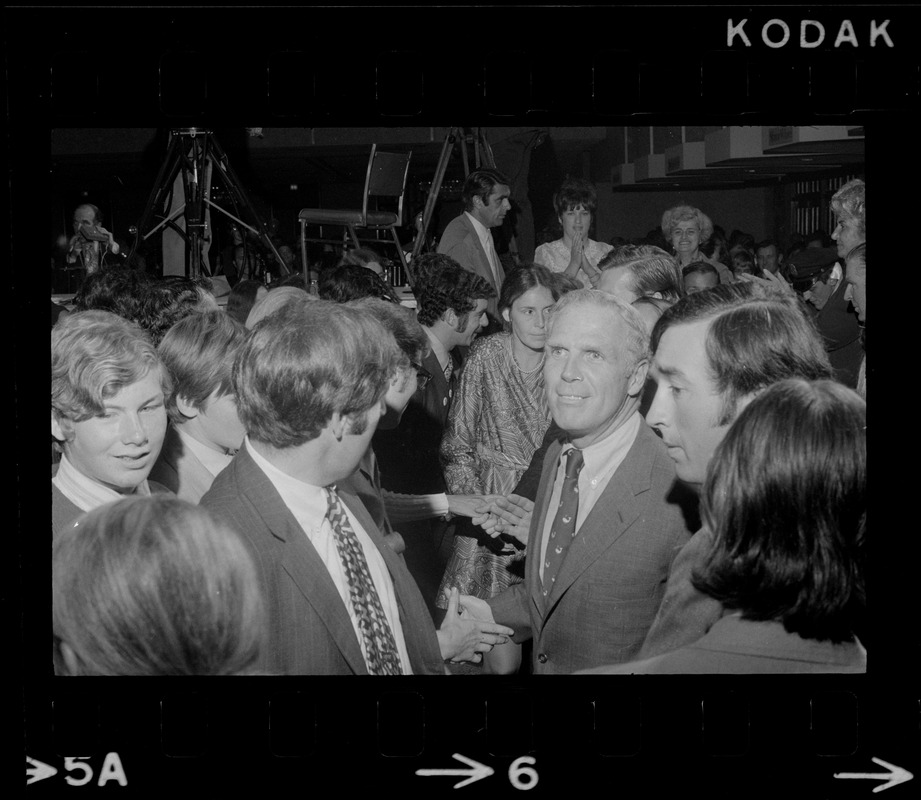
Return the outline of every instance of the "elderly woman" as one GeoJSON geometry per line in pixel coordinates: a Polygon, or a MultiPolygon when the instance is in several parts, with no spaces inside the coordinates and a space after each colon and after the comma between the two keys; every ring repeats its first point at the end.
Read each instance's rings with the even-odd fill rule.
{"type": "Polygon", "coordinates": [[[169,495],[127,498],[103,505],[82,516],[72,531],[55,542],[52,558],[52,601],[55,673],[61,675],[230,675],[242,673],[256,660],[266,627],[263,602],[253,562],[241,538],[231,529],[217,522],[203,509],[169,495]]]}
{"type": "Polygon", "coordinates": [[[725,283],[734,282],[729,268],[719,260],[708,258],[701,250],[702,245],[707,243],[713,232],[713,224],[709,217],[698,209],[687,205],[679,205],[668,209],[662,216],[661,229],[664,237],[672,245],[679,267],[683,268],[693,262],[703,260],[713,265],[720,274],[720,282],[725,283]]]}
{"type": "Polygon", "coordinates": [[[597,204],[596,188],[590,183],[580,179],[567,179],[552,199],[563,233],[562,238],[539,246],[535,251],[534,263],[548,267],[551,271],[563,273],[570,277],[580,280],[585,288],[592,288],[600,275],[598,265],[602,258],[613,248],[609,245],[591,240],[589,236],[597,204]]]}
{"type": "Polygon", "coordinates": [[[711,548],[691,579],[698,590],[720,602],[726,611],[698,641],[650,659],[592,671],[610,673],[803,673],[866,672],[866,652],[856,635],[864,623],[865,605],[866,445],[866,403],[853,391],[831,380],[786,379],[765,389],[738,416],[712,458],[700,499],[703,526],[714,535],[711,548]]]}
{"type": "Polygon", "coordinates": [[[171,390],[170,380],[148,335],[135,324],[102,310],[72,313],[52,328],[51,411],[52,436],[63,454],[52,476],[52,526],[55,539],[82,513],[128,494],[148,495],[153,491],[167,490],[146,480],[159,454],[167,428],[165,401],[171,390]]]}

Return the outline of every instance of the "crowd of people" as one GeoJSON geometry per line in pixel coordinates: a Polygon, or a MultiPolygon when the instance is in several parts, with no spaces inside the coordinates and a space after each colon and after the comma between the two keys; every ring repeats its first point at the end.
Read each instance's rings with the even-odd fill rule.
{"type": "Polygon", "coordinates": [[[736,230],[728,236],[701,210],[684,204],[665,210],[656,236],[607,244],[591,239],[597,198],[591,183],[567,179],[553,198],[562,236],[538,246],[533,263],[502,263],[491,234],[510,210],[510,182],[495,169],[471,172],[463,186],[464,211],[446,227],[435,250],[411,260],[413,309],[401,304],[373,251],[352,251],[313,281],[298,273],[269,285],[242,274],[221,309],[207,279],[151,278],[141,271],[97,263],[112,236],[98,226],[95,206],[77,209],[88,232],[73,252],[97,255],[69,311],[52,308],[52,400],[53,665],[60,675],[564,674],[855,672],[866,671],[865,561],[866,489],[866,290],[864,182],[849,180],[831,199],[836,228],[788,250],[736,230]]]}

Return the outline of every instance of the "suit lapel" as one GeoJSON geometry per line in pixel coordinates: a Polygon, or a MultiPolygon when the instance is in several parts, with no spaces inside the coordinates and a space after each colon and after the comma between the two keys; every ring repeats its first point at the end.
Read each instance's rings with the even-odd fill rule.
{"type": "Polygon", "coordinates": [[[620,466],[611,477],[604,491],[581,526],[571,545],[547,599],[545,619],[568,588],[619,539],[640,516],[642,505],[638,496],[649,489],[651,481],[651,470],[654,451],[644,441],[647,434],[654,436],[643,423],[630,450],[620,466]]]}
{"type": "Polygon", "coordinates": [[[233,463],[237,466],[241,489],[282,549],[281,565],[306,601],[314,610],[350,667],[356,674],[367,674],[367,668],[349,614],[325,565],[313,546],[271,482],[254,461],[245,445],[235,457],[233,463]]]}
{"type": "Polygon", "coordinates": [[[540,573],[541,551],[541,541],[557,471],[560,453],[564,442],[556,441],[548,447],[542,469],[537,495],[537,501],[532,519],[525,565],[528,585],[532,606],[542,616],[545,607],[540,573]]]}

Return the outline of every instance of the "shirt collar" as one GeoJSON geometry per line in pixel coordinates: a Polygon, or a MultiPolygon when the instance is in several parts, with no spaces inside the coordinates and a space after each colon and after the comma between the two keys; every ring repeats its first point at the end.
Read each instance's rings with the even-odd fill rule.
{"type": "Polygon", "coordinates": [[[298,520],[307,519],[315,521],[317,527],[325,516],[328,509],[328,501],[325,488],[305,483],[281,471],[259,453],[252,445],[247,434],[244,440],[244,445],[255,463],[263,471],[278,493],[285,504],[298,520]]]}
{"type": "Polygon", "coordinates": [[[217,451],[200,442],[184,431],[181,425],[173,428],[184,445],[213,476],[217,476],[232,460],[233,455],[217,451]]]}
{"type": "Polygon", "coordinates": [[[422,326],[431,343],[432,349],[443,371],[448,365],[452,363],[450,354],[444,345],[428,327],[422,326]]]}
{"type": "Polygon", "coordinates": [[[491,238],[491,231],[467,211],[464,212],[472,223],[476,231],[481,243],[486,250],[486,242],[488,238],[491,238]]]}
{"type": "Polygon", "coordinates": [[[149,486],[146,478],[133,492],[122,494],[88,477],[74,467],[67,459],[66,455],[62,455],[57,471],[52,481],[67,499],[83,511],[89,511],[107,503],[112,502],[133,494],[146,496],[150,494],[149,486]]]}
{"type": "MultiPolygon", "coordinates": [[[[612,431],[605,437],[583,449],[584,465],[581,473],[591,482],[600,480],[612,466],[621,463],[632,445],[639,430],[642,418],[637,410],[621,425],[612,431]]],[[[564,446],[561,452],[561,458],[574,446],[571,442],[564,446]]]]}

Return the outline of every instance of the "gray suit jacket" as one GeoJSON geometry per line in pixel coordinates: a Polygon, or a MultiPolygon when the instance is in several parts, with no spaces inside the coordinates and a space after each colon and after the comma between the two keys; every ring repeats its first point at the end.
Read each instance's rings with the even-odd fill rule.
{"type": "Polygon", "coordinates": [[[464,268],[484,278],[496,290],[496,297],[488,301],[487,312],[491,318],[501,322],[498,311],[498,298],[505,275],[500,263],[498,267],[498,284],[494,278],[489,259],[481,243],[475,227],[466,213],[462,213],[448,224],[438,243],[437,252],[450,256],[464,268]]]}
{"type": "MultiPolygon", "coordinates": [[[[269,623],[268,639],[255,670],[267,674],[307,675],[312,674],[339,675],[367,674],[365,662],[347,610],[321,558],[274,487],[244,446],[202,499],[201,505],[242,534],[253,555],[266,603],[269,623]]],[[[406,645],[414,674],[445,674],[433,623],[418,590],[401,557],[386,546],[371,517],[355,494],[340,486],[340,498],[360,522],[382,555],[394,585],[406,645]]]]}
{"type": "Polygon", "coordinates": [[[543,597],[539,569],[540,542],[563,442],[554,442],[547,450],[531,526],[525,580],[489,601],[496,622],[515,628],[515,642],[533,637],[533,670],[535,674],[571,673],[583,669],[634,659],[654,618],[663,594],[672,560],[690,536],[684,511],[675,498],[675,470],[661,440],[643,423],[631,449],[580,528],[547,599],[543,597]]]}

